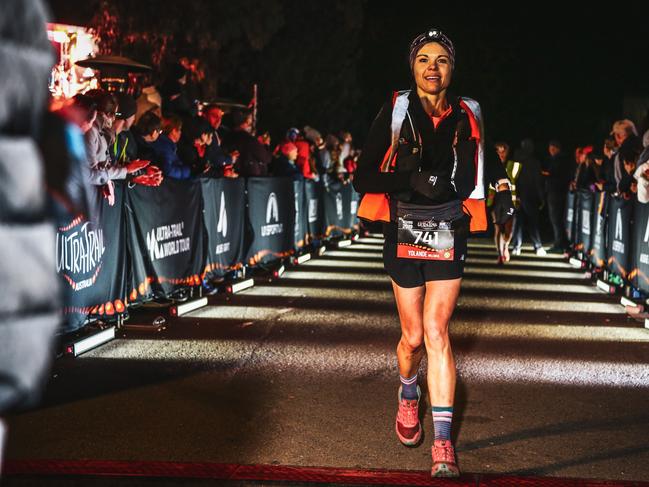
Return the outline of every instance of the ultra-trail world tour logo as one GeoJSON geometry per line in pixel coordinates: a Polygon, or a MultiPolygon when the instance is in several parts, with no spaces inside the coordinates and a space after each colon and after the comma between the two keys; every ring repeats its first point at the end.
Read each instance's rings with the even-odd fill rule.
{"type": "Polygon", "coordinates": [[[159,260],[171,256],[190,251],[191,247],[191,237],[183,237],[184,222],[179,222],[168,225],[164,225],[151,229],[146,236],[146,243],[151,261],[159,260]]]}
{"type": "Polygon", "coordinates": [[[56,252],[57,272],[63,275],[66,280],[75,291],[79,291],[91,287],[96,281],[101,269],[102,259],[105,252],[104,235],[103,230],[86,221],[79,215],[67,226],[58,229],[56,243],[56,252]]]}

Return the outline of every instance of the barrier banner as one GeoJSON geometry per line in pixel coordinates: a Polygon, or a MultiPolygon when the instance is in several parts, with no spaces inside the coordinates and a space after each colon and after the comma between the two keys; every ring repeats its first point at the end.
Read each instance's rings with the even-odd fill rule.
{"type": "Polygon", "coordinates": [[[125,311],[126,307],[127,279],[125,229],[123,211],[124,184],[115,184],[115,202],[112,207],[98,191],[98,212],[97,221],[89,221],[83,216],[72,216],[68,223],[58,226],[56,240],[56,254],[57,272],[64,282],[62,286],[65,305],[63,310],[64,318],[63,333],[73,332],[82,327],[88,316],[95,315],[103,319],[109,318],[125,311]]]}
{"type": "Polygon", "coordinates": [[[169,178],[164,180],[160,187],[135,186],[126,190],[125,204],[127,228],[127,237],[132,275],[130,297],[131,301],[144,300],[157,296],[168,295],[179,287],[200,285],[206,257],[206,233],[204,228],[202,212],[203,208],[201,182],[188,180],[174,180],[169,178]]]}
{"type": "Polygon", "coordinates": [[[579,237],[579,243],[576,249],[582,251],[584,258],[589,255],[591,248],[591,232],[592,210],[594,199],[594,194],[588,190],[581,190],[579,193],[578,203],[579,219],[579,225],[578,229],[579,237]]]}
{"type": "Polygon", "coordinates": [[[351,197],[352,189],[351,184],[344,184],[337,182],[330,184],[328,191],[323,191],[323,195],[325,224],[325,235],[328,237],[338,237],[350,234],[353,231],[350,225],[351,219],[350,211],[351,209],[351,197]]]}
{"type": "Polygon", "coordinates": [[[295,205],[294,240],[294,245],[295,249],[300,249],[306,246],[309,242],[308,226],[306,209],[305,183],[304,179],[301,179],[293,181],[295,205]]]}
{"type": "Polygon", "coordinates": [[[207,258],[204,273],[209,278],[219,278],[225,276],[228,272],[240,268],[244,257],[245,207],[245,180],[241,178],[206,178],[201,181],[204,210],[203,214],[208,243],[207,248],[207,258]]]}
{"type": "Polygon", "coordinates": [[[591,224],[591,245],[590,260],[594,266],[600,268],[604,267],[607,259],[606,248],[606,226],[608,206],[608,196],[606,192],[597,192],[592,196],[594,197],[591,224]]]}
{"type": "Polygon", "coordinates": [[[610,197],[607,227],[607,243],[608,269],[623,278],[626,278],[629,270],[630,256],[631,255],[629,246],[631,242],[631,237],[630,232],[633,204],[632,200],[627,200],[621,197],[610,197]]]}
{"type": "Polygon", "coordinates": [[[574,231],[576,222],[574,209],[576,201],[576,195],[574,191],[569,191],[567,194],[566,204],[565,221],[565,227],[567,238],[570,243],[575,243],[575,231],[574,231]]]}
{"type": "Polygon", "coordinates": [[[305,193],[305,203],[306,207],[308,231],[311,238],[317,240],[324,238],[324,230],[323,226],[324,222],[324,207],[322,203],[321,193],[323,192],[322,185],[312,180],[306,180],[304,185],[305,193]]]}
{"type": "Polygon", "coordinates": [[[249,247],[246,260],[251,265],[269,262],[276,259],[286,257],[294,253],[295,200],[293,182],[292,178],[278,177],[252,177],[247,179],[248,209],[248,219],[250,223],[249,247]]]}
{"type": "Polygon", "coordinates": [[[649,292],[649,203],[641,203],[635,200],[635,206],[634,223],[632,231],[633,251],[634,256],[633,261],[633,270],[630,272],[629,277],[633,286],[645,292],[649,292]]]}

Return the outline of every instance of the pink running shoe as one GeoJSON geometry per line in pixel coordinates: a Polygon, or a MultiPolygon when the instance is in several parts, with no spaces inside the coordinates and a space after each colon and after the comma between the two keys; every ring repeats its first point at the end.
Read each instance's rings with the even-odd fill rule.
{"type": "Polygon", "coordinates": [[[418,404],[421,397],[421,392],[419,386],[417,386],[418,399],[414,400],[402,399],[402,388],[400,385],[398,393],[399,404],[395,427],[397,436],[402,444],[406,446],[412,446],[417,444],[421,438],[422,430],[418,415],[418,404]]]}
{"type": "Polygon", "coordinates": [[[432,459],[433,463],[431,471],[431,477],[459,477],[459,470],[455,458],[454,448],[450,440],[435,439],[432,448],[432,459]]]}

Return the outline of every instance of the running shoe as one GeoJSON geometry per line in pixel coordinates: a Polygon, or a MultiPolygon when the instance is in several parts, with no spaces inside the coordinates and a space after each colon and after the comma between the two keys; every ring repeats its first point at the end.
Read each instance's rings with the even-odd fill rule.
{"type": "Polygon", "coordinates": [[[504,264],[504,257],[502,256],[498,256],[496,263],[499,266],[504,264]]]}
{"type": "Polygon", "coordinates": [[[435,439],[431,449],[433,466],[432,464],[431,475],[433,477],[459,477],[460,473],[456,462],[454,448],[450,440],[435,439]]]}
{"type": "Polygon", "coordinates": [[[538,247],[535,252],[537,256],[545,256],[547,255],[547,251],[542,247],[538,247]]]}
{"type": "Polygon", "coordinates": [[[399,404],[395,426],[396,433],[401,443],[406,446],[412,446],[417,444],[421,438],[422,433],[422,429],[418,414],[418,406],[421,393],[419,386],[417,386],[418,399],[409,400],[401,398],[402,388],[400,385],[398,393],[399,404]]]}
{"type": "Polygon", "coordinates": [[[521,247],[515,247],[512,251],[512,255],[516,256],[520,256],[522,251],[521,247]]]}

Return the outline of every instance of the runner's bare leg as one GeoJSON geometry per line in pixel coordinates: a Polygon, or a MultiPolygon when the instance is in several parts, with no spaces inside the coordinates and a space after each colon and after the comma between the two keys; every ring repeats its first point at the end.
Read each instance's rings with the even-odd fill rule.
{"type": "Polygon", "coordinates": [[[424,351],[423,305],[424,305],[425,286],[421,286],[413,288],[404,288],[399,286],[392,280],[393,289],[396,301],[401,324],[401,338],[397,347],[397,355],[399,367],[399,373],[404,377],[411,377],[417,373],[424,351]]]}
{"type": "Polygon", "coordinates": [[[440,406],[453,406],[456,382],[456,368],[448,333],[449,323],[459,295],[461,283],[461,278],[447,280],[431,281],[426,282],[426,290],[423,315],[424,329],[424,337],[427,355],[428,369],[427,380],[431,405],[440,406]]]}

